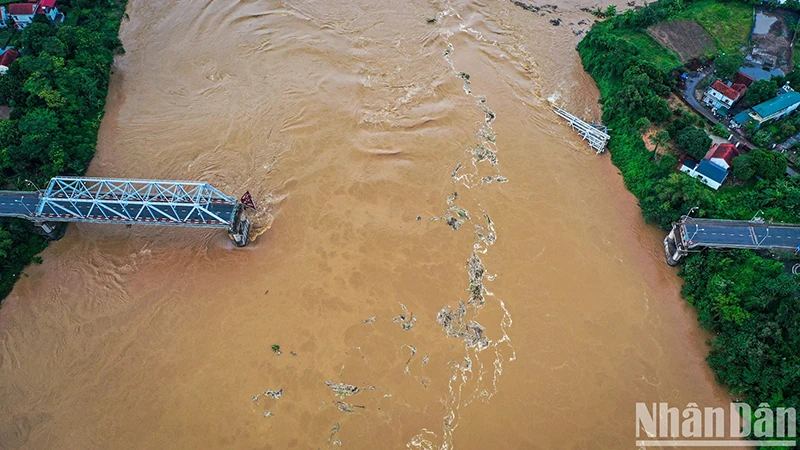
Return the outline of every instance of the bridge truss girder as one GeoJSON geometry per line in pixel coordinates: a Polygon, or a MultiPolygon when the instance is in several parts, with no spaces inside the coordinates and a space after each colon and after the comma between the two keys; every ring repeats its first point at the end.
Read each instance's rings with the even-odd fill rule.
{"type": "Polygon", "coordinates": [[[57,177],[52,179],[40,198],[35,215],[60,221],[137,224],[141,223],[222,228],[229,228],[234,224],[238,208],[238,201],[224,194],[207,183],[146,180],[85,178],[81,177],[57,177]]]}

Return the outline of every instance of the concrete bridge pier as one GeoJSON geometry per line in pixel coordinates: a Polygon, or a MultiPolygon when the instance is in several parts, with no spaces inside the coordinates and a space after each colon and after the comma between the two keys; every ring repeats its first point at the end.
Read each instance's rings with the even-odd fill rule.
{"type": "Polygon", "coordinates": [[[48,238],[48,240],[55,241],[61,239],[64,235],[66,231],[67,223],[57,223],[42,221],[34,221],[34,225],[36,228],[36,232],[48,238]]]}
{"type": "Polygon", "coordinates": [[[243,216],[244,206],[240,203],[237,207],[235,218],[229,230],[229,235],[237,247],[244,247],[247,245],[249,238],[249,233],[251,225],[249,219],[243,216]]]}
{"type": "Polygon", "coordinates": [[[685,253],[682,244],[678,227],[678,225],[674,225],[671,231],[664,240],[664,244],[667,263],[670,266],[674,267],[678,265],[680,260],[685,253]]]}

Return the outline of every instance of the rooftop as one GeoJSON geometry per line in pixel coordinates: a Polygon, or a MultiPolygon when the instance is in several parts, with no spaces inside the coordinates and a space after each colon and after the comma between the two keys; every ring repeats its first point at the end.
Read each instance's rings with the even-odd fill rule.
{"type": "Polygon", "coordinates": [[[728,143],[720,143],[712,146],[703,159],[710,160],[713,158],[720,158],[725,160],[728,164],[732,164],[732,160],[736,157],[740,155],[740,153],[736,147],[732,144],[728,143]]]}
{"type": "Polygon", "coordinates": [[[737,72],[734,76],[732,80],[733,84],[742,84],[746,86],[746,87],[750,87],[755,81],[753,78],[741,72],[737,72]]]}
{"type": "Polygon", "coordinates": [[[728,174],[727,170],[707,160],[703,159],[698,165],[695,170],[706,177],[715,181],[720,184],[724,181],[728,174]]]}
{"type": "Polygon", "coordinates": [[[737,123],[742,126],[744,126],[751,118],[749,115],[749,109],[738,114],[733,117],[733,121],[737,123]]]}
{"type": "MultiPolygon", "coordinates": [[[[736,100],[741,96],[741,92],[732,87],[727,85],[721,81],[717,80],[713,84],[711,88],[719,92],[724,96],[732,100],[736,100]]],[[[745,85],[740,85],[743,87],[745,85]]]]}
{"type": "Polygon", "coordinates": [[[757,114],[763,118],[765,118],[777,113],[794,105],[800,103],[800,93],[796,92],[789,92],[757,105],[752,108],[757,114]]]}
{"type": "Polygon", "coordinates": [[[10,49],[0,55],[0,66],[8,67],[18,58],[19,54],[16,50],[10,49]]]}
{"type": "Polygon", "coordinates": [[[8,5],[8,13],[11,15],[32,15],[35,13],[37,5],[32,3],[16,3],[8,5]]]}

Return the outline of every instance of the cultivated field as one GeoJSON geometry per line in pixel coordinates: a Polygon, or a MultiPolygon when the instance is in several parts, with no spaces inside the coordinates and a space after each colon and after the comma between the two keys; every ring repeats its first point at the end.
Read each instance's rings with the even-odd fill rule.
{"type": "Polygon", "coordinates": [[[675,21],[661,22],[647,29],[649,34],[657,41],[664,46],[672,50],[679,55],[681,62],[686,63],[693,59],[705,56],[711,56],[715,55],[717,50],[713,40],[709,34],[696,21],[682,20],[673,20],[675,21]]]}

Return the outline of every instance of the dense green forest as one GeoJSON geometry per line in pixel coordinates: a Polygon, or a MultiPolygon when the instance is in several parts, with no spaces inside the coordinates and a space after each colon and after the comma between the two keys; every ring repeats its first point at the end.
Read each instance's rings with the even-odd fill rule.
{"type": "MultiPolygon", "coordinates": [[[[734,173],[740,180],[714,191],[697,180],[677,171],[678,158],[671,154],[657,156],[646,148],[641,132],[652,124],[661,127],[666,134],[654,140],[661,142],[673,137],[684,154],[692,154],[698,139],[696,129],[704,126],[699,117],[683,108],[671,108],[665,99],[675,87],[681,69],[658,63],[670,60],[665,56],[652,58],[653,47],[640,48],[629,36],[640,36],[646,27],[670,18],[683,18],[702,9],[729,5],[741,8],[744,2],[660,0],[637,11],[628,11],[595,25],[578,47],[585,68],[593,77],[600,88],[604,122],[610,127],[612,137],[609,146],[613,162],[621,171],[627,187],[639,200],[644,218],[666,229],[693,207],[699,207],[696,216],[750,220],[759,210],[769,220],[800,223],[800,177],[789,178],[784,175],[786,162],[781,154],[765,150],[757,150],[735,160],[734,173]]],[[[772,406],[800,407],[800,303],[797,277],[787,274],[782,263],[769,255],[741,251],[709,251],[688,256],[680,272],[684,279],[683,295],[698,310],[700,323],[714,335],[708,360],[718,378],[735,395],[745,397],[753,406],[766,401],[772,406]]],[[[787,76],[794,86],[800,86],[800,70],[787,76]]],[[[800,3],[790,0],[786,5],[796,9],[800,3]]]]}
{"type": "MultiPolygon", "coordinates": [[[[13,107],[9,120],[0,120],[0,189],[31,190],[29,179],[40,186],[47,183],[50,177],[62,174],[83,174],[94,154],[98,130],[103,114],[111,66],[115,53],[122,51],[118,30],[125,8],[125,0],[60,0],[57,7],[67,15],[66,23],[53,25],[44,16],[37,16],[33,23],[11,36],[10,43],[21,49],[22,57],[13,63],[6,75],[0,77],[0,103],[13,107]]],[[[0,299],[6,296],[22,271],[46,245],[45,239],[33,232],[30,224],[21,220],[0,220],[0,299]]]]}

